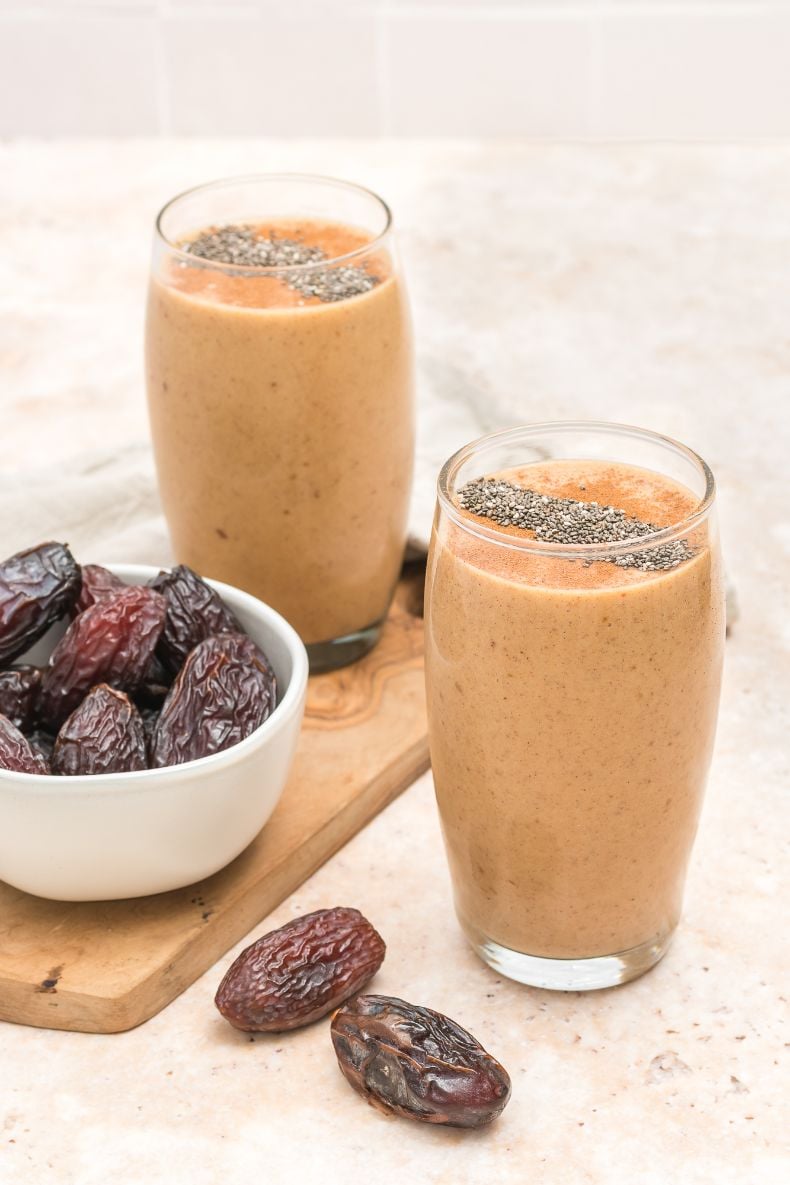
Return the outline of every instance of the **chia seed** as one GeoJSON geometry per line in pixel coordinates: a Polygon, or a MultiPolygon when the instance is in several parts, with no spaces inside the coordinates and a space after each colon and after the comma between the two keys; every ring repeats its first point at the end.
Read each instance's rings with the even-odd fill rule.
{"type": "MultiPolygon", "coordinates": [[[[512,526],[533,532],[537,541],[561,545],[598,544],[604,546],[646,536],[662,528],[630,516],[622,510],[593,501],[589,502],[550,496],[501,480],[480,478],[469,482],[458,491],[459,504],[466,511],[487,518],[503,527],[512,526]]],[[[694,554],[686,540],[678,540],[651,548],[600,559],[623,568],[635,568],[646,572],[674,569],[694,554]]]]}
{"type": "Polygon", "coordinates": [[[337,302],[368,292],[380,282],[379,277],[369,272],[364,265],[317,266],[328,259],[327,254],[319,247],[306,244],[296,239],[281,237],[273,233],[262,235],[249,225],[228,225],[211,229],[180,245],[180,249],[199,258],[214,262],[253,268],[262,267],[273,269],[301,266],[310,268],[303,273],[287,273],[275,276],[306,298],[314,298],[324,302],[337,302]]]}

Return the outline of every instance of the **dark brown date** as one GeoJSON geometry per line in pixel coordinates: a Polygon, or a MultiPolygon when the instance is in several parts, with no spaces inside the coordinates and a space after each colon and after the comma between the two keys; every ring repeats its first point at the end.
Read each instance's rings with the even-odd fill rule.
{"type": "Polygon", "coordinates": [[[331,1035],[341,1071],[355,1090],[380,1109],[403,1117],[435,1124],[471,1128],[488,1124],[500,1114],[510,1098],[511,1085],[508,1074],[471,1034],[443,1014],[388,996],[360,995],[336,1012],[331,1023],[331,1035]]]}
{"type": "Polygon", "coordinates": [[[36,703],[41,681],[41,673],[38,667],[21,664],[0,672],[0,714],[4,715],[21,731],[26,732],[33,727],[36,703]]]}
{"type": "Polygon", "coordinates": [[[157,649],[158,656],[172,676],[177,674],[191,650],[200,642],[213,635],[224,633],[242,633],[241,627],[216,591],[186,565],[178,565],[169,572],[162,571],[151,582],[151,586],[163,595],[167,603],[167,614],[163,630],[157,649]]]}
{"type": "Polygon", "coordinates": [[[143,725],[146,748],[146,752],[148,756],[149,765],[151,764],[150,759],[151,748],[153,740],[153,736],[159,716],[159,710],[155,708],[151,708],[143,706],[139,710],[143,725]]]}
{"type": "Polygon", "coordinates": [[[80,569],[67,547],[57,542],[48,542],[18,553],[0,563],[0,666],[5,665],[28,649],[57,620],[67,612],[76,600],[80,590],[80,569]]]}
{"type": "Polygon", "coordinates": [[[0,715],[0,769],[16,772],[39,774],[47,774],[49,771],[47,763],[42,755],[34,750],[23,734],[7,717],[0,715]]]}
{"type": "Polygon", "coordinates": [[[52,734],[41,728],[36,728],[25,734],[30,746],[34,752],[40,754],[44,759],[48,767],[49,767],[54,746],[55,738],[52,734]]]}
{"type": "Polygon", "coordinates": [[[165,601],[159,594],[147,587],[128,587],[119,593],[98,602],[77,616],[53,651],[42,678],[39,711],[42,721],[56,731],[93,686],[102,682],[131,694],[140,686],[162,629],[165,615],[165,601]]]}
{"type": "Polygon", "coordinates": [[[147,708],[154,708],[158,710],[162,706],[173,681],[172,676],[165,669],[158,656],[154,652],[147,667],[142,681],[134,696],[135,701],[140,709],[147,708]]]}
{"type": "Polygon", "coordinates": [[[126,772],[147,768],[146,750],[143,723],[139,713],[126,694],[105,684],[101,684],[94,687],[67,719],[57,736],[52,754],[51,767],[54,774],[71,776],[126,772]]]}
{"type": "Polygon", "coordinates": [[[215,998],[216,1007],[234,1027],[246,1031],[279,1032],[303,1026],[319,1019],[360,989],[380,968],[386,949],[382,938],[357,909],[337,907],[318,911],[292,921],[259,939],[240,954],[223,978],[215,998]]]}
{"type": "Polygon", "coordinates": [[[213,636],[199,643],[190,653],[165,700],[154,733],[151,749],[152,765],[156,767],[178,764],[220,752],[240,742],[265,721],[275,706],[276,688],[274,673],[252,640],[245,635],[229,633],[213,636]]]}
{"type": "Polygon", "coordinates": [[[122,579],[109,570],[99,565],[83,565],[81,589],[73,610],[74,615],[82,612],[97,602],[115,594],[127,587],[122,579]]]}

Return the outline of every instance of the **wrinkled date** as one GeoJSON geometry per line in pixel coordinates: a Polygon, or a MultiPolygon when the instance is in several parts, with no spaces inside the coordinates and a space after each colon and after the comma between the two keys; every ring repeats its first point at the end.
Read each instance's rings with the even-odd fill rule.
{"type": "Polygon", "coordinates": [[[81,578],[80,569],[67,547],[57,542],[47,542],[37,547],[22,551],[0,563],[0,665],[6,664],[24,652],[57,620],[66,613],[76,600],[80,590],[81,578]]]}
{"type": "Polygon", "coordinates": [[[53,651],[43,675],[39,707],[41,717],[50,727],[58,728],[93,686],[102,682],[128,692],[134,692],[141,684],[163,626],[165,614],[165,601],[159,594],[147,587],[128,587],[115,595],[99,601],[77,616],[53,651]]]}
{"type": "Polygon", "coordinates": [[[8,718],[16,727],[24,732],[33,727],[37,697],[41,681],[41,672],[37,667],[21,664],[0,672],[0,713],[8,718]]]}
{"type": "Polygon", "coordinates": [[[44,759],[48,768],[48,773],[55,741],[55,737],[50,733],[43,729],[37,728],[25,734],[29,744],[34,753],[40,754],[44,759]]]}
{"type": "Polygon", "coordinates": [[[49,772],[47,762],[41,754],[33,749],[28,741],[18,728],[4,716],[0,714],[0,769],[24,773],[45,774],[49,772]]]}
{"type": "Polygon", "coordinates": [[[163,595],[167,603],[167,615],[156,653],[172,676],[177,673],[193,648],[212,635],[241,632],[238,622],[217,593],[188,566],[179,564],[169,572],[161,572],[149,584],[163,595]]]}
{"type": "Polygon", "coordinates": [[[99,565],[82,565],[82,580],[80,592],[73,609],[75,615],[87,609],[97,602],[115,594],[127,587],[122,579],[109,570],[99,565]]]}
{"type": "Polygon", "coordinates": [[[167,695],[173,680],[171,675],[167,672],[155,652],[151,658],[145,672],[141,683],[134,696],[137,705],[141,708],[153,708],[158,710],[162,705],[167,695]]]}
{"type": "Polygon", "coordinates": [[[511,1087],[508,1073],[468,1032],[446,1016],[427,1008],[412,1005],[398,998],[362,994],[337,1011],[331,1022],[331,1034],[340,1068],[352,1087],[378,1108],[403,1117],[436,1124],[471,1128],[486,1125],[498,1116],[509,1100],[511,1087]]]}
{"type": "Polygon", "coordinates": [[[379,969],[385,954],[385,944],[375,929],[356,909],[338,907],[315,912],[294,920],[259,939],[240,954],[223,978],[215,998],[216,1007],[233,1026],[245,1031],[279,1032],[303,1026],[322,1017],[360,989],[379,969]]]}
{"type": "MultiPolygon", "coordinates": [[[[208,756],[237,744],[264,722],[276,706],[276,679],[266,656],[244,632],[231,611],[211,586],[185,565],[160,573],[147,587],[129,585],[107,568],[92,563],[80,569],[65,545],[49,542],[16,554],[0,564],[0,713],[27,737],[34,762],[43,757],[48,770],[57,733],[61,732],[54,772],[71,774],[169,766],[208,756]],[[54,622],[67,615],[72,619],[44,668],[8,664],[39,639],[54,622]],[[106,685],[100,695],[88,696],[98,685],[106,685]],[[132,703],[112,691],[126,693],[132,703]],[[83,705],[75,720],[68,719],[83,705]]],[[[30,762],[25,749],[8,760],[30,762]]]]}
{"type": "Polygon", "coordinates": [[[135,771],[147,768],[146,749],[143,722],[138,711],[126,694],[102,683],[92,689],[65,722],[56,739],[51,759],[52,773],[73,776],[135,771]]]}
{"type": "Polygon", "coordinates": [[[154,767],[178,764],[217,753],[240,742],[265,721],[275,706],[276,688],[274,673],[252,640],[244,634],[228,633],[211,637],[198,644],[189,655],[165,700],[154,733],[151,748],[151,758],[154,767]]]}
{"type": "Polygon", "coordinates": [[[158,709],[144,706],[139,709],[142,720],[147,753],[150,761],[150,751],[153,740],[153,736],[160,713],[158,709]]]}

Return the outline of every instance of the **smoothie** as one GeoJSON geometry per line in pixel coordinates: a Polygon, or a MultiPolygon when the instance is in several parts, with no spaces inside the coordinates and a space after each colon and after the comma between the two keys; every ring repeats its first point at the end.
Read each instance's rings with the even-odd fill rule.
{"type": "Polygon", "coordinates": [[[261,243],[293,243],[327,261],[327,267],[278,273],[264,268],[226,267],[221,250],[191,259],[184,252],[197,242],[224,245],[214,228],[195,228],[178,252],[162,255],[151,282],[147,324],[147,371],[150,414],[161,496],[177,560],[259,596],[284,615],[308,644],[327,642],[369,627],[385,617],[402,561],[414,445],[411,338],[406,299],[388,249],[379,245],[364,255],[372,236],[357,228],[323,220],[280,220],[252,227],[261,243]],[[352,254],[344,271],[332,262],[352,254]]]}
{"type": "MultiPolygon", "coordinates": [[[[718,555],[704,524],[645,567],[566,558],[491,542],[475,529],[492,521],[460,509],[456,522],[437,517],[426,586],[426,661],[432,764],[459,919],[478,950],[489,940],[509,950],[550,959],[588,959],[665,941],[678,922],[686,867],[696,831],[715,731],[724,635],[722,580],[718,555]]],[[[604,461],[552,460],[496,475],[542,495],[610,506],[657,527],[679,523],[696,509],[699,499],[690,490],[657,472],[604,461]]],[[[504,542],[525,532],[513,523],[495,528],[504,542]]]]}

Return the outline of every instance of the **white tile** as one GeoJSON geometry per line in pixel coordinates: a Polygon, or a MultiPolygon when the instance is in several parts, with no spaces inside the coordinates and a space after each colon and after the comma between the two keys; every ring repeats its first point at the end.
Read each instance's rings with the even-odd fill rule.
{"type": "Polygon", "coordinates": [[[163,15],[216,17],[220,18],[261,15],[277,19],[289,16],[303,21],[308,32],[310,20],[317,16],[334,17],[350,14],[374,16],[387,4],[388,0],[158,0],[163,15]]]}
{"type": "Polygon", "coordinates": [[[106,13],[114,17],[125,14],[138,15],[142,13],[155,13],[169,0],[0,0],[0,15],[24,16],[30,19],[48,19],[66,14],[73,15],[93,16],[106,13]]]}
{"type": "Polygon", "coordinates": [[[790,0],[601,0],[603,7],[625,10],[633,10],[638,15],[647,10],[662,12],[687,12],[704,10],[707,15],[716,10],[739,8],[744,11],[788,8],[790,0]]]}
{"type": "Polygon", "coordinates": [[[143,135],[158,131],[157,84],[154,49],[155,35],[153,19],[119,14],[110,20],[105,17],[50,17],[44,20],[0,18],[0,135],[143,135]]]}
{"type": "MultiPolygon", "coordinates": [[[[340,0],[340,2],[380,3],[383,9],[389,12],[408,13],[415,15],[435,15],[449,17],[457,14],[458,10],[476,10],[477,15],[494,19],[542,10],[546,15],[550,15],[559,8],[573,8],[584,10],[600,6],[606,0],[340,0]]],[[[179,0],[179,2],[189,2],[189,0],[179,0]]],[[[330,4],[336,0],[327,0],[330,4]]]]}
{"type": "Polygon", "coordinates": [[[601,22],[600,70],[593,131],[598,136],[685,139],[733,139],[790,135],[790,7],[756,7],[752,10],[682,11],[607,14],[601,22]]]}
{"type": "Polygon", "coordinates": [[[547,137],[580,136],[586,134],[590,71],[590,21],[582,15],[566,18],[561,14],[532,17],[504,16],[494,20],[463,11],[452,17],[391,15],[384,25],[388,133],[403,135],[435,135],[495,137],[526,136],[547,137]]]}
{"type": "MultiPolygon", "coordinates": [[[[265,9],[284,10],[290,6],[291,0],[159,0],[161,13],[165,16],[174,15],[228,16],[229,14],[237,17],[241,15],[253,16],[265,9]]],[[[336,0],[322,0],[327,3],[334,3],[336,0]]],[[[380,0],[367,0],[371,3],[378,3],[380,0]]],[[[322,1],[315,0],[316,4],[322,1]]]]}
{"type": "Polygon", "coordinates": [[[172,15],[164,20],[165,60],[170,89],[171,131],[176,134],[333,135],[369,135],[378,132],[378,101],[375,21],[372,13],[332,12],[319,5],[290,4],[284,7],[272,6],[258,16],[224,14],[220,17],[197,14],[172,15]]]}

